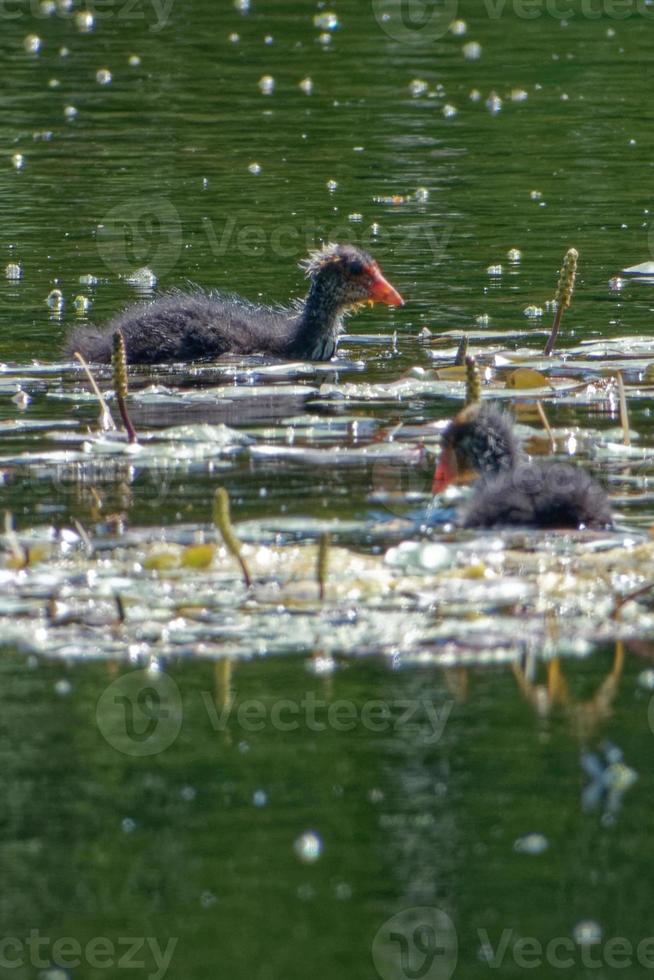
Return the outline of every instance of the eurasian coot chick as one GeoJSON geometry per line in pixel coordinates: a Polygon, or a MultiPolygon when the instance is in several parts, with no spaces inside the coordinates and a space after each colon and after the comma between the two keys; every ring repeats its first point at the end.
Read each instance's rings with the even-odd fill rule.
{"type": "Polygon", "coordinates": [[[458,522],[461,526],[485,528],[515,526],[541,528],[605,528],[613,526],[611,508],[605,492],[583,469],[561,462],[534,462],[519,451],[509,417],[495,408],[476,403],[466,407],[451,421],[443,433],[441,456],[434,475],[432,490],[439,493],[456,478],[472,471],[480,476],[471,500],[463,509],[458,522]]]}
{"type": "Polygon", "coordinates": [[[103,328],[83,327],[73,330],[65,343],[65,351],[70,357],[78,350],[87,361],[105,363],[111,361],[112,335],[117,329],[123,333],[128,363],[150,364],[160,362],[215,357],[228,353],[242,354],[263,353],[286,359],[327,360],[335,354],[345,314],[351,309],[368,301],[403,306],[402,297],[384,278],[375,260],[367,253],[352,245],[329,244],[310,255],[303,265],[310,280],[310,289],[305,299],[294,307],[276,309],[253,304],[239,296],[216,291],[170,292],[154,302],[131,307],[103,328]]]}

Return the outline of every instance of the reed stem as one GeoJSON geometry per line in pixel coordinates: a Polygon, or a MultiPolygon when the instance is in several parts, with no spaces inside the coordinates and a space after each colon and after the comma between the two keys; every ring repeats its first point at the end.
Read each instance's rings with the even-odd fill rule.
{"type": "Polygon", "coordinates": [[[226,547],[230,554],[236,559],[240,566],[244,582],[247,588],[251,587],[252,581],[247,564],[241,553],[241,544],[234,530],[230,516],[230,502],[227,490],[221,487],[216,490],[214,501],[214,521],[220,532],[226,547]]]}
{"type": "Polygon", "coordinates": [[[475,359],[472,355],[467,355],[465,359],[466,371],[466,389],[465,406],[473,404],[478,404],[481,400],[481,377],[478,365],[475,359]]]}
{"type": "Polygon", "coordinates": [[[117,402],[124,427],[126,431],[129,443],[137,443],[137,435],[130,419],[126,403],[128,392],[128,382],[126,353],[124,339],[120,331],[116,331],[113,335],[112,368],[114,386],[117,402]]]}
{"type": "Polygon", "coordinates": [[[578,256],[577,249],[569,248],[565,255],[559,276],[555,298],[556,306],[556,312],[551,332],[544,349],[544,356],[551,356],[558,336],[564,310],[571,305],[575,284],[578,256]]]}

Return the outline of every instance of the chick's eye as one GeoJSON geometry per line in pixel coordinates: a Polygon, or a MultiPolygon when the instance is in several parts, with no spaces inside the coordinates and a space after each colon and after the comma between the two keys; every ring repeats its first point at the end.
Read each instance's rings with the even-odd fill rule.
{"type": "Polygon", "coordinates": [[[364,269],[363,265],[360,261],[356,261],[356,260],[350,263],[349,268],[350,274],[355,277],[359,277],[363,275],[364,269]]]}

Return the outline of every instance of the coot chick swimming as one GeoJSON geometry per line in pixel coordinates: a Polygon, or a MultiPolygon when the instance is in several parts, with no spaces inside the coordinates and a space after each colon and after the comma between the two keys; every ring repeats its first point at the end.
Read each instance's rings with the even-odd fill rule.
{"type": "Polygon", "coordinates": [[[73,330],[65,342],[65,351],[70,357],[78,350],[87,361],[105,363],[111,361],[112,339],[115,330],[123,333],[128,363],[152,364],[158,362],[217,357],[226,353],[244,354],[263,353],[286,359],[327,360],[334,356],[346,313],[358,305],[371,301],[402,307],[404,300],[383,276],[377,263],[369,254],[352,245],[329,244],[314,252],[303,264],[311,284],[306,298],[294,307],[277,309],[253,304],[239,296],[216,291],[172,292],[149,304],[140,304],[129,308],[103,328],[83,327],[73,330]]]}
{"type": "Polygon", "coordinates": [[[471,500],[464,508],[457,523],[461,526],[474,528],[525,527],[554,529],[561,528],[611,528],[613,521],[609,501],[603,489],[582,469],[566,463],[531,461],[520,451],[508,416],[495,408],[475,403],[464,408],[447,426],[442,436],[442,452],[434,475],[432,492],[440,492],[457,477],[472,470],[481,475],[471,500]]]}

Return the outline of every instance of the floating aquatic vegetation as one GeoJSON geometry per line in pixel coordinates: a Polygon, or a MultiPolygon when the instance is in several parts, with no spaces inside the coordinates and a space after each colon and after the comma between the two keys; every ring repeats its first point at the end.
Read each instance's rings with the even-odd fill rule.
{"type": "MultiPolygon", "coordinates": [[[[364,651],[412,662],[457,664],[509,661],[523,653],[585,655],[598,641],[639,636],[654,628],[651,594],[645,590],[654,579],[653,541],[643,533],[594,536],[511,534],[483,537],[449,529],[454,498],[429,513],[429,455],[440,439],[440,424],[424,420],[423,404],[462,399],[465,369],[452,366],[462,332],[429,333],[418,351],[423,361],[395,381],[352,382],[362,363],[343,358],[325,365],[267,363],[265,358],[226,358],[223,363],[130,370],[130,410],[139,432],[139,443],[129,447],[123,438],[87,430],[91,396],[80,390],[80,374],[61,364],[3,366],[0,388],[10,399],[19,384],[31,394],[30,420],[9,420],[11,425],[32,423],[34,435],[28,452],[5,449],[0,465],[13,481],[57,479],[88,511],[78,515],[88,530],[64,542],[40,528],[15,532],[22,552],[14,558],[6,538],[0,565],[0,631],[4,640],[56,655],[124,657],[129,644],[165,657],[185,652],[208,657],[316,651],[328,658],[364,651]],[[258,488],[271,498],[264,517],[237,525],[253,584],[244,604],[241,569],[207,524],[160,526],[141,530],[114,523],[92,501],[121,489],[115,511],[129,514],[129,493],[157,508],[166,493],[180,494],[187,471],[229,480],[247,458],[272,479],[258,488]],[[279,471],[301,482],[308,467],[316,474],[310,514],[280,512],[279,471]],[[365,490],[357,518],[342,521],[336,516],[348,467],[359,470],[365,490]],[[328,530],[332,538],[322,604],[317,601],[317,539],[328,530]],[[106,626],[117,622],[115,594],[122,596],[126,618],[119,637],[106,626]],[[55,399],[62,420],[46,422],[41,399],[55,399]],[[615,619],[616,598],[640,591],[615,619]],[[46,618],[44,604],[57,593],[57,615],[46,618]],[[68,402],[81,414],[68,419],[68,402]],[[556,637],[546,621],[556,616],[556,637]]],[[[578,345],[562,357],[545,358],[533,339],[538,330],[465,330],[481,360],[485,396],[519,402],[520,436],[534,435],[538,421],[534,395],[545,398],[548,413],[564,405],[592,404],[617,414],[616,364],[620,364],[629,398],[651,398],[654,387],[644,376],[653,359],[647,337],[602,339],[578,345]],[[509,388],[511,376],[522,369],[539,373],[540,388],[509,388]]],[[[553,414],[551,436],[565,452],[596,459],[619,494],[615,510],[638,511],[634,525],[651,521],[654,504],[642,501],[651,455],[632,430],[632,447],[625,447],[615,426],[597,435],[553,414]]],[[[370,334],[345,341],[381,351],[392,339],[370,334]]],[[[106,388],[110,380],[106,369],[98,367],[96,387],[106,388]]]]}
{"type": "MultiPolygon", "coordinates": [[[[4,643],[16,643],[17,631],[8,627],[26,620],[33,625],[28,634],[22,626],[21,648],[47,649],[51,655],[122,656],[130,643],[156,644],[160,656],[173,655],[183,649],[207,656],[249,656],[254,652],[265,653],[321,650],[323,656],[369,651],[431,663],[501,662],[514,659],[526,651],[583,655],[597,642],[642,635],[654,622],[647,595],[635,596],[624,606],[620,619],[612,618],[617,584],[654,582],[654,541],[629,537],[547,534],[539,538],[518,532],[475,539],[462,531],[444,541],[407,540],[392,546],[385,555],[367,555],[341,546],[329,548],[329,568],[324,570],[324,616],[316,619],[316,549],[301,540],[272,545],[285,523],[278,518],[254,545],[231,540],[233,528],[217,513],[231,543],[225,551],[208,539],[210,528],[178,525],[158,532],[154,545],[150,528],[137,529],[114,536],[87,535],[91,549],[78,533],[55,534],[52,529],[6,530],[2,543],[6,553],[0,565],[0,635],[4,643]],[[247,552],[253,603],[240,606],[239,576],[233,566],[234,556],[247,552]],[[105,627],[116,619],[115,594],[122,595],[127,614],[120,642],[105,627]],[[44,601],[64,590],[68,614],[62,609],[46,623],[44,601]],[[548,616],[556,615],[557,635],[551,636],[548,616]],[[516,608],[520,608],[520,632],[515,629],[516,608]]],[[[257,521],[239,526],[239,536],[257,541],[257,521]]],[[[355,533],[357,528],[330,521],[331,536],[355,533]]],[[[306,520],[295,522],[296,531],[304,539],[311,526],[306,520]]],[[[388,536],[389,530],[380,525],[376,533],[388,536]]],[[[315,537],[327,530],[315,525],[315,537]]]]}

